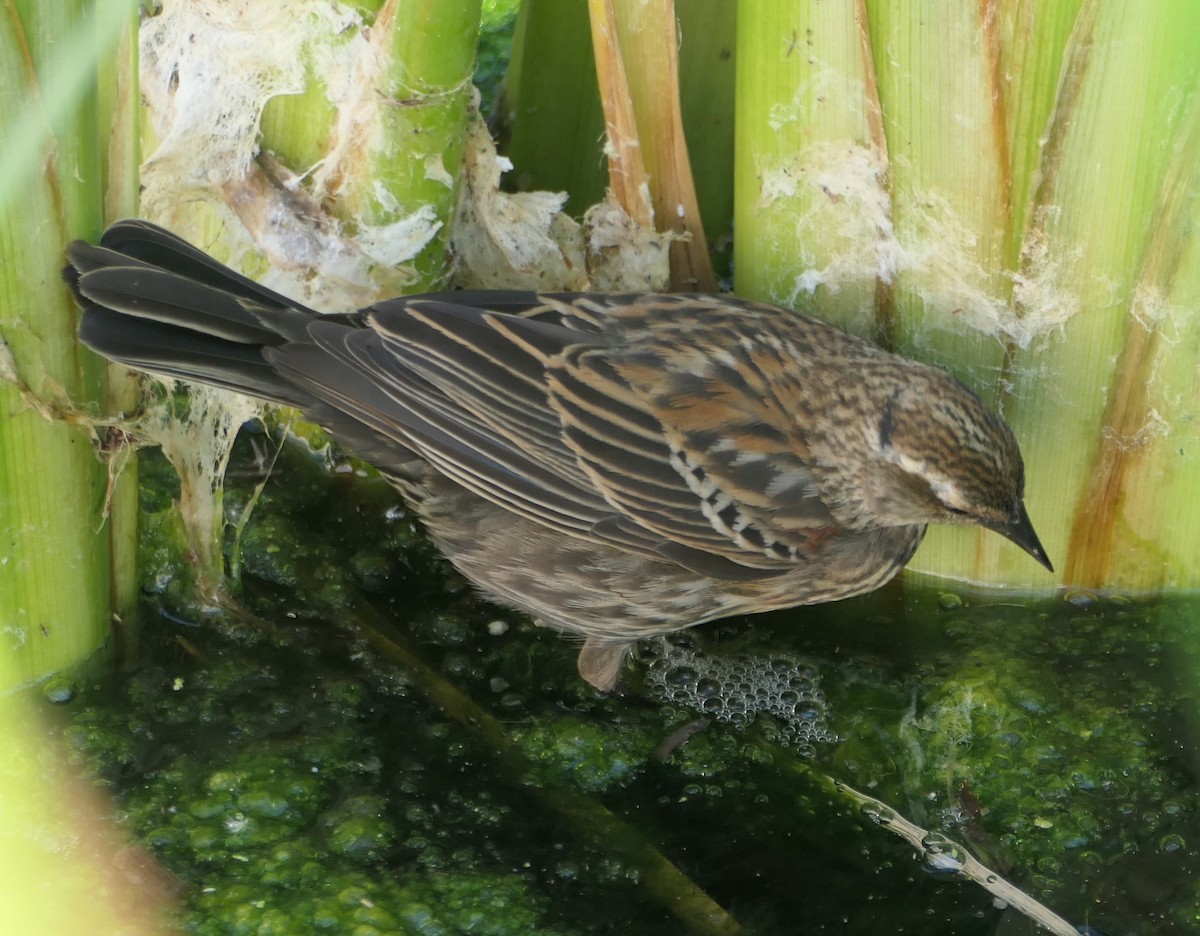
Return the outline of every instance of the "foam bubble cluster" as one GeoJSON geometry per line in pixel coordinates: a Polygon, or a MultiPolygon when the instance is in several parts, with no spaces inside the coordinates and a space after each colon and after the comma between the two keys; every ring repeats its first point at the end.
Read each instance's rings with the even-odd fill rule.
{"type": "Polygon", "coordinates": [[[689,708],[721,722],[744,728],[761,712],[774,716],[779,727],[778,742],[811,756],[813,744],[837,739],[827,724],[828,711],[815,667],[805,661],[784,655],[766,656],[737,655],[725,656],[708,656],[698,653],[687,640],[657,640],[650,648],[654,658],[648,670],[646,684],[648,691],[661,701],[689,708]]]}

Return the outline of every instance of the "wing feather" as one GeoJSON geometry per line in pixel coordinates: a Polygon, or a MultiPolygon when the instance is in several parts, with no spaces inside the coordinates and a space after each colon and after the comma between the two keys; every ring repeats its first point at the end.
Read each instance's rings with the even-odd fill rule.
{"type": "MultiPolygon", "coordinates": [[[[390,392],[392,384],[379,381],[378,375],[360,366],[356,357],[332,353],[328,343],[318,344],[294,344],[264,352],[281,373],[318,399],[378,433],[416,451],[437,470],[465,488],[500,505],[514,513],[566,533],[581,535],[607,514],[607,505],[595,495],[587,504],[573,488],[563,492],[561,478],[464,421],[456,421],[447,428],[442,417],[409,392],[399,399],[390,392]]],[[[345,338],[357,343],[375,336],[368,332],[352,332],[342,329],[345,338]]]]}
{"type": "MultiPolygon", "coordinates": [[[[789,442],[774,423],[760,426],[747,454],[734,451],[756,401],[732,398],[721,403],[720,416],[734,416],[732,424],[706,436],[683,398],[704,379],[726,377],[734,388],[758,389],[722,373],[695,374],[696,365],[729,368],[728,353],[714,357],[691,349],[684,368],[671,369],[668,356],[629,340],[638,334],[638,312],[610,297],[520,296],[501,311],[487,307],[489,293],[472,293],[460,304],[455,293],[382,302],[365,313],[365,330],[314,322],[308,328],[316,355],[301,346],[269,352],[269,359],[305,390],[373,431],[389,434],[419,453],[440,473],[519,516],[575,536],[595,539],[636,553],[663,557],[701,574],[733,580],[749,580],[782,573],[803,559],[803,539],[774,528],[764,506],[771,503],[764,485],[804,487],[808,480],[797,464],[785,482],[757,459],[757,448],[784,448],[789,442]],[[665,399],[639,384],[640,368],[653,368],[661,383],[678,388],[680,399],[665,399]],[[347,382],[344,369],[360,375],[347,382]]],[[[802,511],[801,532],[812,517],[802,511]]]]}

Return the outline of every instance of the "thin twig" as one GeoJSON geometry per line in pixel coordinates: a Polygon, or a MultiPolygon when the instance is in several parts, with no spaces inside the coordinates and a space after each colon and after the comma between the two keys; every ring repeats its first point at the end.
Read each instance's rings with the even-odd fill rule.
{"type": "Polygon", "coordinates": [[[977,883],[990,893],[1056,936],[1078,936],[1078,929],[1013,884],[972,857],[965,847],[937,833],[933,833],[906,819],[884,803],[841,782],[827,777],[839,792],[861,806],[865,815],[878,825],[901,837],[918,849],[940,870],[952,871],[977,883]]]}

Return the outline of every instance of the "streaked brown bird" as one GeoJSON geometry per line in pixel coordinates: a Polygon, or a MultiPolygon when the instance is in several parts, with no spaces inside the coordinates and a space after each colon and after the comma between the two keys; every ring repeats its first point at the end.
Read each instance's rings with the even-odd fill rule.
{"type": "Polygon", "coordinates": [[[298,408],[395,483],[451,563],[488,595],[555,628],[584,637],[578,671],[596,688],[611,689],[632,642],[729,615],[830,601],[870,591],[891,579],[913,555],[929,523],[978,525],[999,533],[1052,569],[1023,506],[1024,466],[1014,435],[972,392],[942,370],[901,358],[799,312],[727,296],[557,294],[499,291],[449,292],[396,298],[352,313],[320,315],[239,275],[175,236],[142,220],[111,226],[98,246],[74,242],[65,275],[83,309],[79,335],[91,349],[131,367],[234,390],[298,408]]]}

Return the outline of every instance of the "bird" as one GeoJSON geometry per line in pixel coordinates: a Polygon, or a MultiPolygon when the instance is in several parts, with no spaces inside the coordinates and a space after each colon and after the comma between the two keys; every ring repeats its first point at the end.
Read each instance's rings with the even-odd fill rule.
{"type": "Polygon", "coordinates": [[[538,623],[584,639],[577,659],[580,676],[600,691],[612,690],[634,643],[723,617],[839,600],[876,589],[894,577],[913,556],[930,523],[976,526],[999,533],[1053,572],[1024,505],[1024,466],[1014,433],[971,390],[944,370],[896,355],[800,311],[729,295],[553,293],[499,290],[450,291],[397,297],[351,312],[318,313],[233,271],[164,228],[137,219],[114,223],[96,244],[72,242],[63,276],[81,308],[79,337],[93,351],[130,368],[228,389],[297,409],[395,485],[443,554],[485,597],[530,614],[538,623]]]}

